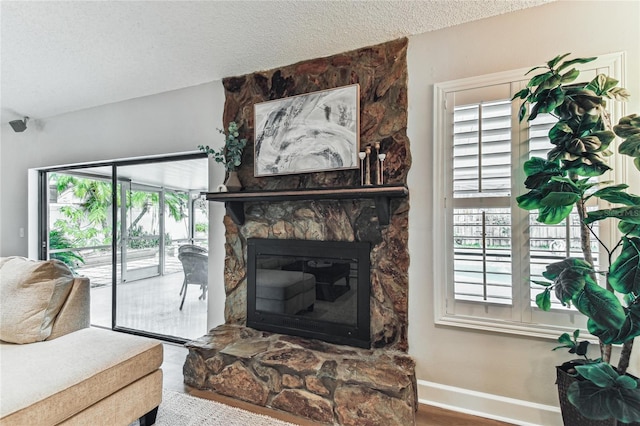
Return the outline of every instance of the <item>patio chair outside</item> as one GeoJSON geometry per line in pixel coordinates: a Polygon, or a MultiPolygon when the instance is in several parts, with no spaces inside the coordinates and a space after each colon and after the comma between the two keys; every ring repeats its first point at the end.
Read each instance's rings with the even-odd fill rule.
{"type": "Polygon", "coordinates": [[[187,289],[189,284],[195,284],[200,285],[201,293],[199,297],[200,300],[206,300],[208,277],[208,256],[204,254],[190,251],[185,251],[177,255],[182,264],[184,272],[184,279],[181,291],[182,299],[180,306],[181,311],[186,297],[187,289]]]}
{"type": "MultiPolygon", "coordinates": [[[[206,254],[208,253],[207,249],[193,244],[184,244],[186,245],[181,245],[178,249],[178,254],[180,254],[186,252],[193,252],[197,253],[206,254]]],[[[183,286],[182,286],[179,294],[182,295],[184,290],[186,286],[183,282],[183,286]]]]}
{"type": "Polygon", "coordinates": [[[185,252],[193,252],[205,254],[208,252],[207,249],[196,245],[190,244],[187,244],[183,245],[178,248],[178,252],[179,254],[185,252]]]}

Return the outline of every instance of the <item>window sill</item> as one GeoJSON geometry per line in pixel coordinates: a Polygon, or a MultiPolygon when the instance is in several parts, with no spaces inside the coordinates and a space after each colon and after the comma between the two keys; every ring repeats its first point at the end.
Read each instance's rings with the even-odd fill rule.
{"type": "Polygon", "coordinates": [[[576,328],[580,329],[580,335],[582,340],[588,340],[593,343],[597,343],[597,338],[589,334],[586,329],[579,327],[564,327],[555,325],[541,324],[526,324],[494,319],[481,319],[456,315],[447,315],[435,320],[436,326],[441,326],[454,327],[498,333],[546,339],[557,341],[558,337],[563,333],[567,333],[572,334],[576,328]]]}

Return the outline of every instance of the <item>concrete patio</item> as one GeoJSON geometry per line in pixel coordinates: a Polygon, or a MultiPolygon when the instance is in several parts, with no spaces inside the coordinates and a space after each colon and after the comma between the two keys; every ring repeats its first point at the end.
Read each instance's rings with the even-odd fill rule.
{"type": "MultiPolygon", "coordinates": [[[[207,301],[198,299],[201,293],[199,286],[194,285],[188,286],[185,302],[182,310],[178,309],[181,301],[180,291],[184,277],[182,267],[177,257],[167,256],[164,275],[117,284],[116,326],[129,328],[147,332],[189,340],[201,336],[207,332],[207,301]]],[[[111,265],[94,266],[77,268],[77,273],[91,279],[91,325],[112,328],[112,303],[111,265]]],[[[157,259],[140,259],[129,264],[129,269],[137,268],[157,264],[157,259]]],[[[120,280],[120,268],[118,267],[118,283],[120,280]]]]}

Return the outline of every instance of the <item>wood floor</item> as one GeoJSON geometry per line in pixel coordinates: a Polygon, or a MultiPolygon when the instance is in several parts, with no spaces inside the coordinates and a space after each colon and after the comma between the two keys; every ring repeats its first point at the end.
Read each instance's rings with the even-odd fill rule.
{"type": "MultiPolygon", "coordinates": [[[[187,353],[187,349],[179,345],[164,343],[164,362],[162,366],[164,377],[164,388],[175,391],[213,400],[256,413],[266,415],[302,426],[317,426],[317,423],[279,411],[269,409],[208,392],[197,390],[184,385],[183,380],[182,369],[187,353]]],[[[431,406],[420,404],[416,419],[416,426],[503,426],[509,424],[502,422],[463,414],[431,406]]]]}

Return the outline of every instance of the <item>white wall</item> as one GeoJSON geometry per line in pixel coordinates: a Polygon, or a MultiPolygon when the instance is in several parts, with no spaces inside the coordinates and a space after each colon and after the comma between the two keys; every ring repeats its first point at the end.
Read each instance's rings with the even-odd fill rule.
{"type": "MultiPolygon", "coordinates": [[[[220,136],[216,129],[222,127],[224,100],[224,91],[220,81],[79,111],[41,120],[30,121],[28,129],[22,133],[14,133],[8,124],[2,125],[0,146],[0,256],[17,255],[28,256],[28,241],[38,229],[28,227],[28,203],[27,178],[29,169],[58,165],[143,156],[171,154],[197,151],[197,145],[219,141],[220,136]],[[24,236],[20,236],[20,228],[25,229],[24,236]]],[[[209,242],[214,250],[210,254],[210,271],[220,271],[219,276],[213,276],[221,285],[211,285],[209,301],[209,327],[223,322],[224,290],[223,284],[224,238],[219,236],[224,211],[220,203],[210,203],[210,227],[220,240],[209,242]]],[[[210,180],[215,187],[223,180],[223,168],[210,166],[210,180]]]]}
{"type": "MultiPolygon", "coordinates": [[[[547,412],[547,408],[505,399],[509,398],[557,407],[554,366],[566,360],[568,355],[551,351],[554,341],[434,325],[431,231],[432,227],[432,187],[439,184],[432,179],[430,163],[433,153],[433,83],[540,65],[559,54],[570,52],[577,57],[595,56],[618,51],[626,51],[626,86],[633,95],[626,112],[640,112],[640,2],[579,1],[561,1],[529,9],[412,37],[409,41],[409,112],[408,127],[413,163],[408,177],[411,201],[409,220],[409,248],[411,259],[409,274],[409,352],[417,360],[417,375],[420,382],[420,398],[440,404],[545,425],[562,424],[557,414],[547,412]]],[[[640,358],[637,350],[631,367],[637,376],[640,369],[640,358]]]]}

